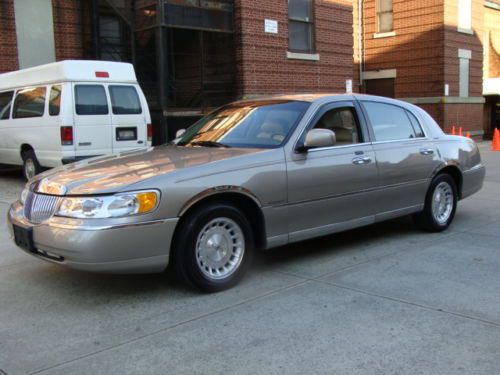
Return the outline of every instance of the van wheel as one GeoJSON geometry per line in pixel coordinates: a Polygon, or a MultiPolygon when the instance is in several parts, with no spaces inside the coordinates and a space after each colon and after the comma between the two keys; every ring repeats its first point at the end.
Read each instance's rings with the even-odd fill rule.
{"type": "Polygon", "coordinates": [[[39,163],[33,150],[28,150],[22,153],[23,165],[23,173],[26,180],[30,180],[32,178],[36,175],[42,172],[42,169],[39,163]]]}
{"type": "Polygon", "coordinates": [[[173,263],[178,277],[186,283],[206,292],[218,292],[234,286],[244,275],[251,261],[254,245],[252,229],[245,215],[236,207],[223,203],[213,203],[201,207],[187,217],[179,229],[174,246],[173,263]]]}
{"type": "Polygon", "coordinates": [[[455,214],[457,206],[457,189],[454,179],[448,174],[438,174],[432,181],[426,196],[425,205],[423,211],[414,215],[413,218],[416,225],[423,230],[431,232],[439,232],[445,230],[451,223],[455,214]]]}

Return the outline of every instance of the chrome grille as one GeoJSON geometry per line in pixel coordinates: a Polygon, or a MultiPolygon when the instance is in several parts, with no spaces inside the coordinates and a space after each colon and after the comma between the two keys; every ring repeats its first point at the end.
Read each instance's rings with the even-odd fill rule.
{"type": "Polygon", "coordinates": [[[57,204],[60,198],[56,196],[37,194],[30,191],[27,195],[24,205],[24,215],[30,222],[38,224],[48,219],[53,216],[57,207],[57,204]]]}

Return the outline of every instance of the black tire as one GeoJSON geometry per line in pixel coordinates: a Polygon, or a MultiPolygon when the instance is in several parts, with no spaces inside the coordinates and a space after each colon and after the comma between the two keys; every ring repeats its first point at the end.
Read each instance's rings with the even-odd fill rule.
{"type": "Polygon", "coordinates": [[[33,150],[29,149],[31,150],[24,151],[21,156],[22,156],[23,162],[23,172],[24,178],[28,181],[29,179],[42,172],[42,168],[39,163],[33,150]]]}
{"type": "Polygon", "coordinates": [[[438,175],[433,179],[427,192],[423,211],[413,215],[414,223],[421,229],[430,232],[440,232],[448,228],[454,218],[457,206],[458,197],[456,184],[453,178],[448,174],[444,173],[438,175]],[[432,207],[434,194],[435,191],[438,186],[444,186],[449,185],[452,195],[451,200],[451,211],[449,215],[445,215],[445,219],[441,221],[437,219],[432,207]]]}
{"type": "MultiPolygon", "coordinates": [[[[180,280],[205,292],[213,293],[230,288],[238,283],[246,272],[252,260],[254,249],[254,241],[251,226],[244,214],[237,208],[229,204],[222,203],[212,203],[201,206],[184,219],[175,236],[173,247],[172,262],[177,275],[180,280]],[[239,242],[244,243],[243,251],[239,261],[231,273],[225,277],[216,279],[206,274],[216,268],[202,267],[200,253],[197,249],[198,240],[200,236],[200,247],[203,242],[201,232],[205,230],[209,223],[228,219],[229,225],[234,222],[237,226],[236,233],[242,233],[243,239],[239,242]]],[[[238,246],[232,245],[231,255],[227,245],[221,252],[232,258],[232,252],[237,250],[238,246]]],[[[220,225],[221,230],[226,230],[226,226],[220,225]]],[[[219,226],[215,226],[208,229],[219,228],[219,226]]],[[[233,237],[233,243],[237,243],[233,237]]]]}

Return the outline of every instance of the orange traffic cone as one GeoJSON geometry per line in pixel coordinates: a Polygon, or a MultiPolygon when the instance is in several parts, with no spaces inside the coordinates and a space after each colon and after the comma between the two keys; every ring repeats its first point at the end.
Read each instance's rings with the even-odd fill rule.
{"type": "Polygon", "coordinates": [[[469,138],[471,138],[470,133],[468,130],[466,133],[466,137],[469,138]]]}
{"type": "Polygon", "coordinates": [[[498,128],[495,128],[492,145],[491,148],[492,151],[500,151],[500,130],[499,132],[498,128]]]}
{"type": "Polygon", "coordinates": [[[459,131],[458,135],[461,136],[463,135],[463,128],[461,127],[459,127],[459,131]]]}
{"type": "Polygon", "coordinates": [[[452,135],[456,135],[456,132],[455,125],[452,125],[451,134],[452,135]]]}

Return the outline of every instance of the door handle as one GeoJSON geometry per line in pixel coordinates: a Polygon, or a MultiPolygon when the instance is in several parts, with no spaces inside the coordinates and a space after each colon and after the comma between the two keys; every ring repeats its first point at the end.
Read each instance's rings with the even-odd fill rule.
{"type": "Polygon", "coordinates": [[[434,150],[430,148],[422,148],[424,149],[420,149],[420,154],[425,155],[432,155],[434,152],[434,150]]]}
{"type": "Polygon", "coordinates": [[[363,156],[365,157],[356,157],[352,159],[352,163],[356,165],[367,164],[371,162],[371,158],[367,156],[363,156]]]}

